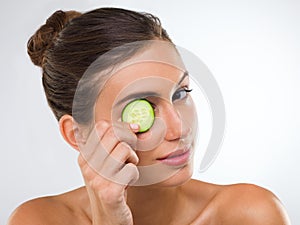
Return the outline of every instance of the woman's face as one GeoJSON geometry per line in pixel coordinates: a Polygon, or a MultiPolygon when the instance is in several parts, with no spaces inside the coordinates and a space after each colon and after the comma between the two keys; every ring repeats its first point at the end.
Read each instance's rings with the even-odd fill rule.
{"type": "Polygon", "coordinates": [[[153,125],[148,131],[141,133],[137,133],[137,144],[135,149],[139,160],[138,167],[140,174],[140,185],[158,183],[165,185],[178,185],[188,180],[192,174],[192,163],[193,147],[197,126],[197,117],[193,101],[189,93],[189,77],[186,71],[169,64],[156,61],[142,61],[137,63],[134,63],[119,70],[110,77],[101,91],[97,100],[95,107],[95,123],[101,120],[109,121],[113,124],[122,123],[121,120],[122,111],[128,103],[136,99],[146,99],[152,104],[155,114],[155,120],[153,125]],[[149,180],[142,180],[147,176],[149,180]]]}

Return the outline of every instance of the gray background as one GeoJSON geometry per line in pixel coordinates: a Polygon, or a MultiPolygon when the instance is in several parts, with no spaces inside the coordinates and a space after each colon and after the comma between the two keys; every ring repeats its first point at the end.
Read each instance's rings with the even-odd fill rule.
{"type": "MultiPolygon", "coordinates": [[[[77,163],[77,153],[64,142],[58,131],[58,124],[48,107],[42,90],[40,69],[32,65],[26,53],[27,40],[52,12],[58,9],[86,11],[95,7],[108,6],[115,6],[153,13],[159,17],[175,43],[192,51],[206,64],[214,75],[223,93],[227,115],[227,130],[222,149],[215,163],[204,173],[197,173],[200,156],[196,153],[194,177],[204,181],[225,184],[241,182],[254,183],[269,189],[278,196],[286,207],[293,224],[300,224],[299,208],[300,190],[299,172],[300,142],[297,136],[300,132],[300,106],[299,102],[300,90],[300,44],[300,2],[295,0],[254,0],[225,1],[221,0],[199,1],[162,1],[158,3],[143,0],[129,1],[116,1],[80,0],[66,1],[34,0],[20,1],[12,0],[7,2],[1,1],[1,29],[0,53],[1,71],[1,92],[0,96],[1,110],[0,125],[1,152],[0,163],[0,224],[5,224],[12,210],[23,202],[36,197],[61,193],[82,186],[83,182],[77,163]]],[[[197,102],[199,108],[201,140],[199,151],[203,152],[209,136],[209,114],[204,107],[205,103],[200,98],[197,102]]]]}

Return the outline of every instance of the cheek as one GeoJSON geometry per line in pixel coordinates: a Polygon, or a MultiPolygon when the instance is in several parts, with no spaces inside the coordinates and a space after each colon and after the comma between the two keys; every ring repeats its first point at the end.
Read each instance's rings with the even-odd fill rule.
{"type": "Polygon", "coordinates": [[[182,126],[189,127],[194,132],[192,133],[196,132],[198,122],[197,121],[197,115],[195,105],[190,95],[184,100],[186,101],[179,101],[174,103],[174,106],[181,118],[182,122],[182,126]]]}
{"type": "MultiPolygon", "coordinates": [[[[180,118],[182,125],[181,124],[183,131],[190,130],[187,141],[188,140],[192,141],[196,135],[197,131],[197,123],[198,125],[196,109],[192,99],[189,95],[185,100],[176,102],[173,103],[173,107],[177,112],[180,118]]],[[[137,134],[138,140],[138,150],[142,151],[146,151],[154,149],[162,143],[166,134],[166,125],[164,119],[157,116],[153,125],[150,130],[144,133],[137,134]]]]}
{"type": "Polygon", "coordinates": [[[155,158],[153,152],[154,151],[136,151],[137,157],[138,155],[139,161],[138,166],[149,166],[154,164],[158,162],[153,158],[155,158]]]}
{"type": "Polygon", "coordinates": [[[98,99],[94,108],[95,122],[97,122],[101,120],[112,121],[112,117],[111,112],[113,112],[112,109],[112,100],[108,97],[104,97],[100,96],[98,99]]]}

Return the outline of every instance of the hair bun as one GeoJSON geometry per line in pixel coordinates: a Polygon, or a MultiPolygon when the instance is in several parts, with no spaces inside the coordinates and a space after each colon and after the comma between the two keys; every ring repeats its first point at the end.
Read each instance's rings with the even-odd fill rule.
{"type": "Polygon", "coordinates": [[[42,67],[45,53],[47,49],[48,49],[53,45],[56,38],[60,32],[72,19],[77,17],[81,15],[81,13],[74,11],[69,11],[65,12],[61,10],[58,10],[51,15],[47,20],[45,24],[41,26],[29,40],[27,44],[27,51],[30,57],[32,62],[37,66],[42,67]]]}

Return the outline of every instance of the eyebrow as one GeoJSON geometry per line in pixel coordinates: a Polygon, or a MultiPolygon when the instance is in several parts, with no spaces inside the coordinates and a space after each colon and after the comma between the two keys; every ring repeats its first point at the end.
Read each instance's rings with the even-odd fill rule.
{"type": "Polygon", "coordinates": [[[183,81],[185,78],[186,77],[189,75],[188,71],[185,71],[183,75],[179,81],[177,85],[180,85],[183,81]]]}
{"type": "MultiPolygon", "coordinates": [[[[128,100],[133,99],[142,99],[149,96],[157,96],[159,95],[155,92],[147,91],[149,92],[144,92],[134,93],[127,96],[116,103],[115,106],[117,106],[128,100]]],[[[189,74],[186,70],[177,84],[178,87],[189,74]]]]}

